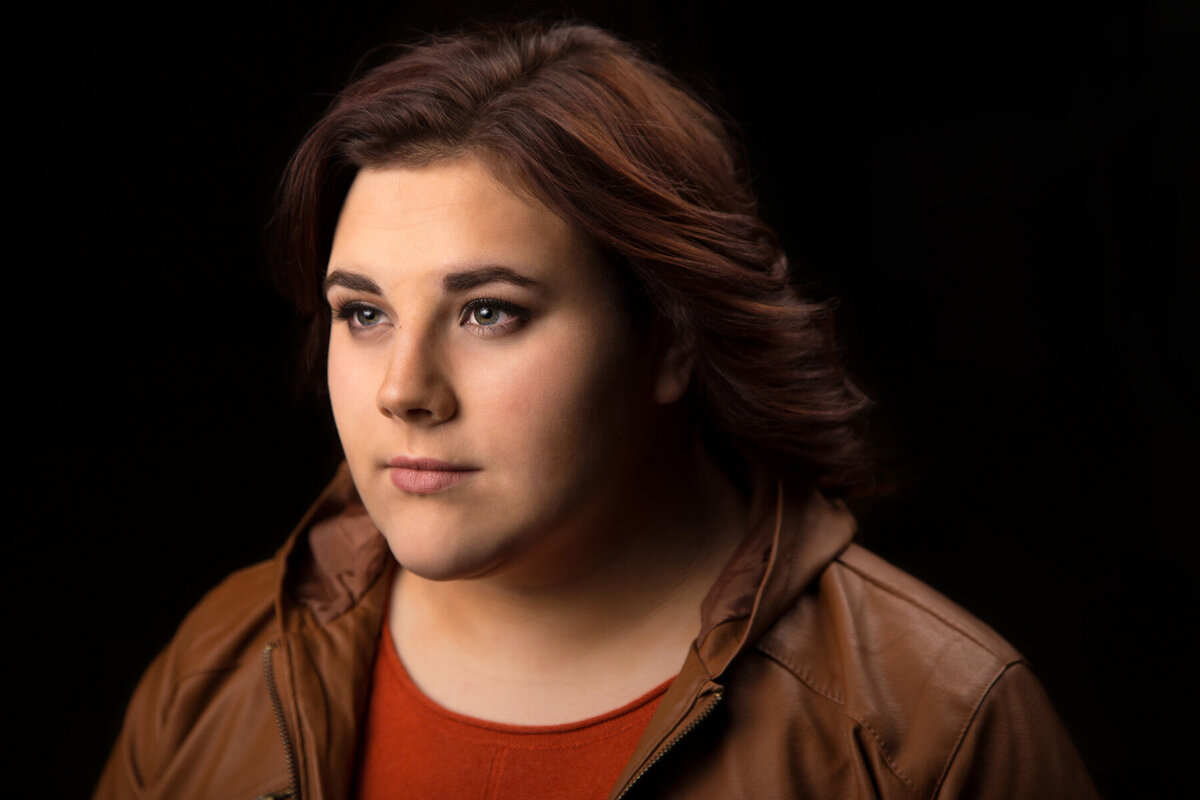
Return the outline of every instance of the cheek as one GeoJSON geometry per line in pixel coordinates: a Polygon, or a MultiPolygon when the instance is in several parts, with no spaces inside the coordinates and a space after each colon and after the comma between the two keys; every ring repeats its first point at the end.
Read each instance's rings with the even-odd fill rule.
{"type": "Polygon", "coordinates": [[[354,443],[354,431],[358,424],[369,418],[368,414],[374,407],[376,392],[372,386],[369,377],[372,373],[368,365],[354,359],[348,349],[339,346],[336,340],[331,342],[327,368],[330,402],[336,426],[348,457],[352,457],[351,451],[354,443]]]}
{"type": "Polygon", "coordinates": [[[609,460],[604,453],[620,443],[629,444],[622,434],[639,405],[639,367],[629,356],[629,344],[619,340],[601,340],[564,331],[557,335],[547,336],[536,352],[506,361],[496,375],[495,385],[502,387],[489,405],[490,420],[513,454],[519,453],[530,470],[549,474],[550,479],[566,478],[562,471],[576,471],[580,463],[598,464],[609,460]]]}

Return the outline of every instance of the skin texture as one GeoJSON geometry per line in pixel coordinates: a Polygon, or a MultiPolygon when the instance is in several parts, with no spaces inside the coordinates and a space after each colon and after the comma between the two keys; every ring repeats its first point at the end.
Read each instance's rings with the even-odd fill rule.
{"type": "Polygon", "coordinates": [[[598,250],[549,209],[504,187],[477,159],[466,157],[420,166],[392,166],[361,171],[348,194],[336,230],[326,282],[334,317],[329,356],[329,393],[342,445],[361,498],[399,563],[389,625],[402,659],[418,685],[436,701],[455,711],[507,722],[538,724],[568,721],[605,712],[673,676],[696,630],[699,602],[745,527],[739,500],[693,439],[678,407],[690,374],[685,355],[636,336],[598,250]],[[455,468],[451,473],[398,469],[395,459],[432,459],[455,468]]]}

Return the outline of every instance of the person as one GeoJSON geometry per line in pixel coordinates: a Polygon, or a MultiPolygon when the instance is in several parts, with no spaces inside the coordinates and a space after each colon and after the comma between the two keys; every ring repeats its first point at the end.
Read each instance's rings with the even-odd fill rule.
{"type": "Polygon", "coordinates": [[[585,23],[519,23],[433,38],[408,47],[348,85],[303,141],[285,172],[274,227],[286,291],[310,321],[310,361],[324,375],[346,463],[273,560],[234,574],[201,601],[142,679],[96,793],[96,798],[342,797],[767,798],[818,797],[1094,797],[1094,790],[1068,736],[1021,656],[991,630],[935,592],[852,543],[854,524],[843,498],[870,487],[872,468],[863,428],[868,401],[838,365],[827,307],[799,296],[775,236],[757,214],[744,159],[720,116],[633,47],[585,23]]]}

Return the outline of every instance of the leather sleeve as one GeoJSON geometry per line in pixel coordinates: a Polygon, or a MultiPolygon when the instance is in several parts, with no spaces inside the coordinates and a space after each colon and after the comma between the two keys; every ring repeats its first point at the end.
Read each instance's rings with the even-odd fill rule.
{"type": "Polygon", "coordinates": [[[958,748],[947,769],[937,796],[940,800],[1018,800],[1025,797],[1043,800],[1093,800],[1098,794],[1073,744],[1040,684],[1024,663],[1011,664],[993,683],[964,732],[958,748]]]}
{"type": "Polygon", "coordinates": [[[127,708],[122,729],[106,763],[93,797],[94,800],[124,800],[144,797],[144,769],[153,756],[149,751],[155,739],[156,720],[159,716],[156,699],[161,693],[166,656],[165,651],[156,658],[140,681],[127,708]]]}

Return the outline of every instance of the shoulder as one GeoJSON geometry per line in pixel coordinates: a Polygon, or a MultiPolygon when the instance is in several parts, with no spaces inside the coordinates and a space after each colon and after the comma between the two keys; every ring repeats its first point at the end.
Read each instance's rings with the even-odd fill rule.
{"type": "MultiPolygon", "coordinates": [[[[256,711],[268,705],[262,677],[262,650],[278,632],[274,609],[277,581],[277,564],[268,561],[234,573],[208,592],[186,617],[169,644],[149,666],[138,685],[127,708],[122,731],[110,755],[95,795],[99,798],[120,797],[205,796],[206,780],[230,777],[211,770],[202,777],[191,764],[210,765],[223,760],[212,755],[222,747],[263,753],[261,742],[270,742],[269,716],[256,711]]],[[[267,785],[274,785],[279,770],[263,758],[267,785]]],[[[247,792],[263,781],[238,773],[235,783],[245,777],[247,792]]],[[[221,763],[236,763],[232,756],[221,763]]]]}
{"type": "Polygon", "coordinates": [[[147,670],[132,698],[126,717],[145,714],[142,729],[155,730],[158,738],[166,734],[162,727],[170,720],[176,727],[187,728],[195,720],[177,711],[185,707],[200,714],[219,696],[239,687],[235,676],[256,674],[262,650],[279,629],[273,607],[277,587],[277,568],[275,562],[263,562],[233,573],[208,592],[187,615],[168,644],[147,670]]]}
{"type": "Polygon", "coordinates": [[[249,655],[257,656],[261,647],[258,643],[268,635],[276,623],[274,607],[278,586],[278,567],[275,561],[266,561],[234,572],[206,594],[184,619],[163,655],[169,659],[177,676],[199,671],[219,670],[237,666],[249,655]]]}
{"type": "MultiPolygon", "coordinates": [[[[1045,747],[1074,756],[1074,750],[1037,682],[1029,672],[1020,654],[992,629],[931,588],[864,549],[851,545],[825,569],[810,590],[756,643],[755,651],[774,665],[772,669],[789,675],[810,724],[823,728],[828,738],[856,742],[862,769],[903,785],[905,794],[916,797],[944,796],[950,782],[968,780],[960,775],[979,772],[981,763],[997,764],[996,754],[982,752],[993,748],[1014,753],[1045,747]]],[[[1048,772],[1060,769],[1047,761],[1048,772]]]]}
{"type": "Polygon", "coordinates": [[[986,625],[931,588],[864,549],[852,544],[824,570],[816,582],[758,643],[756,649],[783,664],[812,689],[868,717],[884,707],[896,710],[888,698],[897,695],[905,696],[932,680],[949,695],[969,702],[978,698],[1006,668],[1022,661],[1020,654],[986,625]]]}

